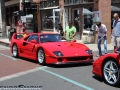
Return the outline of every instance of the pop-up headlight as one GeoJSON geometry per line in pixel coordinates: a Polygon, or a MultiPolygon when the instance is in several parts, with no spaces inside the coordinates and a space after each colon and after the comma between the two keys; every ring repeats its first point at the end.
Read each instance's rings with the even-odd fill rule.
{"type": "Polygon", "coordinates": [[[53,53],[57,56],[63,56],[63,54],[59,51],[54,51],[53,53]]]}
{"type": "Polygon", "coordinates": [[[92,50],[87,50],[85,51],[89,54],[92,54],[92,50]]]}

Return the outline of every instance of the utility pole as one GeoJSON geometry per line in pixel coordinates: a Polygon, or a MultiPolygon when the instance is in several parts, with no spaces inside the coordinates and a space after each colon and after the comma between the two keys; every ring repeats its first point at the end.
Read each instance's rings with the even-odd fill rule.
{"type": "Polygon", "coordinates": [[[0,16],[1,20],[1,25],[2,23],[1,28],[2,34],[2,38],[7,38],[6,27],[6,12],[5,8],[6,10],[5,5],[5,0],[0,0],[0,4],[1,14],[1,18],[0,16]]]}
{"type": "MultiPolygon", "coordinates": [[[[40,12],[39,7],[40,9],[40,4],[37,4],[37,16],[38,24],[41,24],[40,16],[40,12]]],[[[41,33],[41,25],[38,25],[38,32],[41,33]]]]}

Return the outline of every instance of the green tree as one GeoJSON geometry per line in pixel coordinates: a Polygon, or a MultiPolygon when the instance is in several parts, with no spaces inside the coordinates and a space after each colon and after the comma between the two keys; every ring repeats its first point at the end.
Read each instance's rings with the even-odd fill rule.
{"type": "Polygon", "coordinates": [[[1,14],[1,19],[2,23],[1,27],[2,33],[2,38],[6,38],[7,37],[6,32],[6,13],[5,4],[5,0],[0,0],[0,4],[1,14]]]}

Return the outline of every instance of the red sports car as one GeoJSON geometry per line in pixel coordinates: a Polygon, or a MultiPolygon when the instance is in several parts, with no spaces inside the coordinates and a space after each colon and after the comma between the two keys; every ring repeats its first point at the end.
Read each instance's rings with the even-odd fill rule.
{"type": "Polygon", "coordinates": [[[15,33],[14,35],[13,33],[12,39],[10,44],[11,48],[11,51],[14,57],[23,57],[28,58],[34,60],[39,60],[37,61],[41,64],[56,64],[79,63],[77,62],[84,63],[89,63],[93,62],[93,56],[92,52],[88,47],[83,44],[74,42],[70,42],[63,40],[61,40],[61,36],[59,34],[51,33],[35,33],[29,34],[24,37],[22,37],[22,34],[19,34],[15,33]]]}
{"type": "Polygon", "coordinates": [[[93,67],[93,71],[92,69],[93,74],[94,74],[98,76],[103,77],[107,84],[108,83],[110,85],[115,86],[120,85],[120,48],[116,50],[117,53],[106,54],[106,55],[99,57],[95,62],[94,60],[93,67]]]}

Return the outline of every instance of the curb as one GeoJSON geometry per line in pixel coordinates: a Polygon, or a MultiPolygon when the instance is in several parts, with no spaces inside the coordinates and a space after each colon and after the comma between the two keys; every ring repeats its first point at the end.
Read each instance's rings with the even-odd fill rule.
{"type": "MultiPolygon", "coordinates": [[[[93,51],[94,56],[95,55],[98,55],[99,52],[97,51],[93,51]]],[[[108,50],[108,53],[114,53],[114,51],[112,50],[108,50]]],[[[103,53],[104,55],[104,51],[102,51],[103,53]]]]}
{"type": "Polygon", "coordinates": [[[3,45],[7,47],[10,47],[10,43],[5,43],[7,42],[0,41],[0,45],[3,45]]]}

